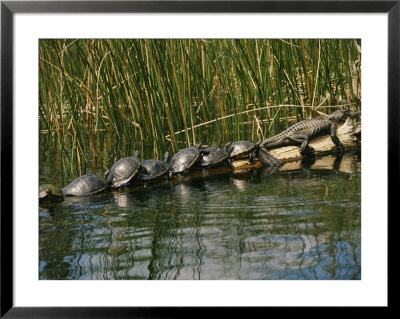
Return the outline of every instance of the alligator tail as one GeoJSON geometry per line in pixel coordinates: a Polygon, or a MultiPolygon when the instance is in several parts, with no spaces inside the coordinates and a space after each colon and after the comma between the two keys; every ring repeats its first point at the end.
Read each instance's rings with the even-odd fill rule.
{"type": "Polygon", "coordinates": [[[281,167],[282,165],[281,161],[276,158],[269,153],[265,148],[260,147],[259,151],[258,152],[258,157],[261,162],[267,167],[281,167]]]}

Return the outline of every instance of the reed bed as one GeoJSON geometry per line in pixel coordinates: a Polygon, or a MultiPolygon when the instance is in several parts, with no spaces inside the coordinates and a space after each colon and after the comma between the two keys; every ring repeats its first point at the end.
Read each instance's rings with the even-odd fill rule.
{"type": "Polygon", "coordinates": [[[276,134],[292,123],[301,119],[331,112],[332,108],[341,107],[357,110],[361,109],[361,41],[353,39],[120,39],[44,39],[40,41],[39,72],[39,117],[40,139],[48,139],[47,146],[61,158],[64,174],[75,177],[86,172],[88,168],[102,171],[120,157],[133,154],[135,149],[140,149],[141,158],[162,158],[165,151],[176,152],[180,149],[201,142],[206,145],[222,145],[229,141],[244,139],[255,141],[276,134]]]}

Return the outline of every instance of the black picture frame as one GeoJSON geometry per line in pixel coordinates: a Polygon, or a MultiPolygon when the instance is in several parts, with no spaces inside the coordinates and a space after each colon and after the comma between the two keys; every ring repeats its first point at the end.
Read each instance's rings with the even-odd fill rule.
{"type": "MultiPolygon", "coordinates": [[[[195,310],[177,307],[164,308],[124,307],[120,308],[110,307],[88,307],[84,308],[76,307],[57,308],[43,307],[28,308],[14,307],[13,300],[13,158],[13,22],[15,13],[98,13],[155,12],[163,13],[238,12],[254,13],[258,12],[285,13],[388,13],[388,19],[388,141],[388,172],[381,172],[384,174],[388,173],[388,197],[389,211],[398,211],[396,199],[399,176],[399,127],[400,67],[400,0],[389,1],[266,1],[259,1],[1,1],[1,191],[1,317],[12,318],[71,318],[100,318],[111,317],[115,318],[136,317],[166,317],[171,318],[204,314],[208,312],[218,315],[227,315],[238,314],[238,309],[228,309],[224,308],[195,310]]],[[[390,309],[390,299],[386,309],[390,309]]]]}

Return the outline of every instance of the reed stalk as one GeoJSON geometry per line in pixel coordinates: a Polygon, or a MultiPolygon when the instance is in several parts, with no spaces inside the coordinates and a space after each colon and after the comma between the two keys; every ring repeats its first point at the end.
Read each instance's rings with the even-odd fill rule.
{"type": "MultiPolygon", "coordinates": [[[[278,133],[296,120],[329,112],[334,107],[346,107],[356,111],[361,109],[361,41],[355,39],[145,39],[41,39],[40,43],[39,70],[39,129],[56,140],[54,152],[67,154],[62,164],[71,168],[62,170],[69,175],[83,174],[86,170],[101,171],[110,166],[116,158],[133,154],[135,149],[139,149],[141,158],[162,158],[166,150],[173,154],[182,148],[201,142],[205,145],[223,145],[228,141],[267,137],[278,133]]],[[[46,134],[40,134],[41,139],[46,138],[46,134]]]]}

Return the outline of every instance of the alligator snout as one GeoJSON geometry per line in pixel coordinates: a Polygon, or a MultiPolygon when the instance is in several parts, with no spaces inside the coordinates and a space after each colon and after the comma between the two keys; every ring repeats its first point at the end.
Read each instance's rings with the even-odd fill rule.
{"type": "Polygon", "coordinates": [[[354,118],[360,115],[361,115],[361,111],[356,111],[358,112],[351,112],[349,116],[350,118],[354,118]]]}

